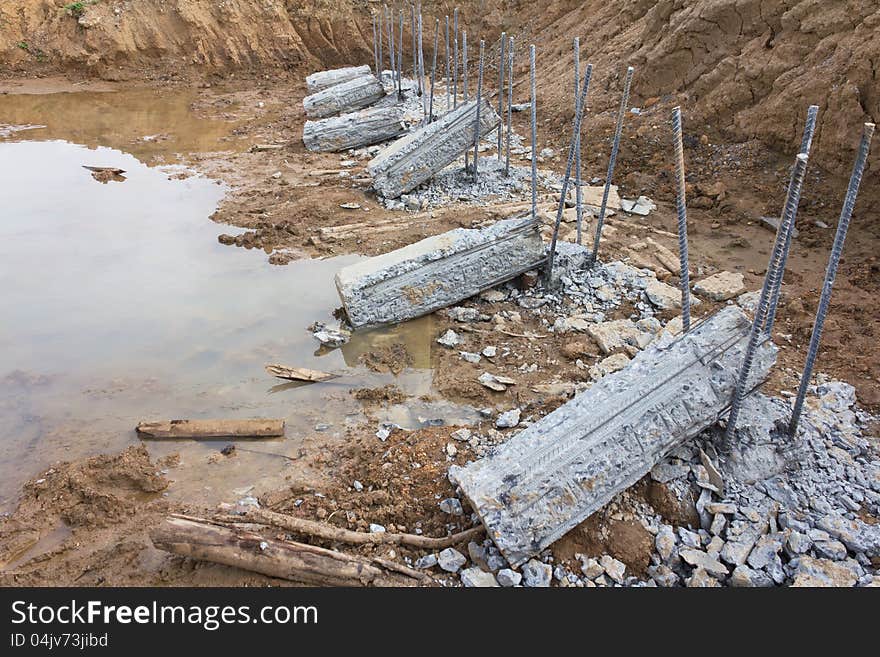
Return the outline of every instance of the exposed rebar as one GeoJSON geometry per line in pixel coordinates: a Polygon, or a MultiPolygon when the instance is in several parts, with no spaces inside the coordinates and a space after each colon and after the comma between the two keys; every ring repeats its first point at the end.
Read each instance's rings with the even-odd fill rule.
{"type": "Polygon", "coordinates": [[[794,221],[807,166],[808,158],[807,154],[798,154],[791,182],[789,186],[783,217],[783,230],[778,232],[769,261],[761,293],[750,332],[727,422],[726,437],[729,441],[734,437],[735,429],[742,403],[747,391],[748,379],[759,339],[764,336],[763,326],[773,289],[779,284],[784,273],[781,269],[785,232],[790,224],[794,221]]]}
{"type": "MultiPolygon", "coordinates": [[[[424,82],[425,72],[423,46],[423,17],[421,12],[421,8],[419,5],[418,20],[418,64],[419,68],[418,79],[418,92],[419,96],[424,98],[424,82]]],[[[427,114],[424,99],[423,101],[423,114],[427,114]]]]}
{"type": "Polygon", "coordinates": [[[445,77],[446,97],[446,113],[451,109],[451,92],[450,77],[451,73],[450,68],[450,41],[449,16],[445,15],[445,45],[446,73],[445,77]]]}
{"type": "Polygon", "coordinates": [[[586,68],[573,123],[572,137],[569,149],[565,174],[563,178],[562,187],[550,247],[545,276],[545,287],[549,287],[552,279],[552,272],[559,229],[562,219],[570,180],[574,162],[577,138],[580,133],[582,117],[593,69],[592,64],[588,63],[586,68]]]}
{"type": "Polygon", "coordinates": [[[530,76],[530,101],[531,155],[531,212],[532,222],[537,223],[537,155],[536,102],[536,57],[534,43],[529,46],[530,76]]]}
{"type": "MultiPolygon", "coordinates": [[[[581,142],[580,133],[577,136],[575,172],[576,196],[576,241],[578,245],[582,244],[582,225],[583,215],[582,192],[582,183],[581,142]]],[[[575,114],[578,110],[580,75],[580,41],[579,37],[575,37],[573,42],[574,70],[574,106],[575,114]]]]}
{"type": "Polygon", "coordinates": [[[429,96],[429,109],[427,122],[430,123],[434,120],[433,110],[434,92],[435,88],[436,72],[437,58],[439,42],[439,19],[435,17],[435,33],[433,57],[431,72],[431,82],[429,96]]]}
{"type": "Polygon", "coordinates": [[[374,73],[378,78],[378,70],[377,49],[376,34],[375,15],[371,15],[371,20],[373,43],[372,41],[373,49],[373,67],[374,73]]]}
{"type": "Polygon", "coordinates": [[[683,332],[689,332],[691,323],[690,306],[689,270],[687,225],[686,190],[683,145],[681,108],[677,106],[672,111],[673,148],[675,163],[676,189],[676,207],[678,223],[678,236],[680,263],[680,282],[683,332]]]}
{"type": "MultiPolygon", "coordinates": [[[[468,63],[467,32],[462,29],[462,63],[463,85],[463,98],[466,103],[468,100],[468,63]]],[[[465,152],[465,159],[464,168],[467,172],[469,160],[469,153],[467,149],[465,152]]]]}
{"type": "Polygon", "coordinates": [[[453,78],[453,108],[457,108],[458,94],[458,64],[459,52],[458,48],[459,42],[459,10],[456,6],[453,13],[453,78]]]}
{"type": "Polygon", "coordinates": [[[389,14],[387,4],[385,8],[387,15],[388,35],[388,44],[391,75],[393,84],[396,70],[395,63],[395,47],[394,40],[393,17],[393,7],[389,14]]]}
{"type": "Polygon", "coordinates": [[[413,80],[418,80],[418,69],[417,46],[417,31],[416,18],[415,5],[411,3],[410,5],[411,13],[412,54],[413,74],[413,80]]]}
{"type": "MultiPolygon", "coordinates": [[[[815,104],[808,108],[806,121],[802,137],[801,148],[799,152],[808,154],[809,155],[819,108],[815,104]]],[[[764,327],[764,333],[771,334],[774,323],[781,291],[781,285],[774,292],[770,300],[768,312],[764,327]]],[[[792,223],[785,237],[785,243],[782,264],[784,270],[788,257],[791,248],[795,227],[794,223],[792,223]]],[[[782,226],[781,216],[777,232],[782,226]]]]}
{"type": "MultiPolygon", "coordinates": [[[[500,119],[504,116],[503,104],[504,94],[505,62],[506,36],[506,32],[502,32],[501,37],[499,58],[499,73],[498,96],[498,113],[500,119]]],[[[499,162],[502,160],[503,120],[498,123],[497,146],[497,157],[499,162]]]]}
{"type": "Polygon", "coordinates": [[[378,40],[378,49],[379,63],[377,71],[377,75],[380,81],[382,80],[382,70],[384,54],[383,51],[383,20],[381,15],[376,15],[375,17],[378,40]]]}
{"type": "Polygon", "coordinates": [[[623,123],[629,96],[634,70],[630,65],[626,71],[623,94],[619,108],[611,154],[607,171],[602,200],[597,219],[592,252],[589,257],[590,267],[597,261],[598,253],[611,185],[622,133],[623,123]]]}
{"type": "Polygon", "coordinates": [[[508,60],[507,64],[508,82],[507,122],[506,135],[505,166],[505,176],[510,176],[510,161],[512,113],[513,85],[514,40],[514,37],[508,37],[508,60]]]}
{"type": "Polygon", "coordinates": [[[789,435],[795,435],[802,410],[807,390],[818,353],[824,323],[828,310],[833,287],[847,232],[863,175],[872,138],[875,127],[874,123],[865,123],[863,129],[861,140],[841,212],[823,284],[819,303],[809,345],[805,364],[793,409],[789,427],[789,435]]]}
{"type": "Polygon", "coordinates": [[[397,77],[398,101],[403,102],[402,79],[402,74],[403,70],[402,65],[403,56],[404,30],[404,26],[405,20],[403,11],[401,9],[399,20],[399,38],[397,62],[397,77]]]}
{"type": "Polygon", "coordinates": [[[480,47],[477,90],[476,101],[476,120],[474,146],[473,169],[473,179],[476,184],[478,178],[478,156],[481,127],[480,121],[482,94],[482,89],[484,66],[484,59],[485,41],[480,39],[480,47]]]}

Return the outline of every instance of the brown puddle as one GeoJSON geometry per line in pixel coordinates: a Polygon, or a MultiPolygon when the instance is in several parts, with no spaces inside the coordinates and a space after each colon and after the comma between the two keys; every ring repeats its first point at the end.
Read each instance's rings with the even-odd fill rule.
{"type": "MultiPolygon", "coordinates": [[[[285,439],[247,442],[247,450],[217,466],[215,456],[227,441],[150,441],[153,457],[179,452],[182,464],[170,471],[170,497],[209,504],[237,499],[234,492],[256,484],[268,488],[295,474],[301,454],[343,438],[346,427],[365,420],[365,408],[350,394],[353,389],[394,383],[410,396],[431,392],[430,349],[434,336],[430,317],[389,329],[359,334],[343,348],[324,352],[306,328],[317,320],[334,326],[333,313],[339,302],[332,279],[338,269],[358,256],[296,261],[280,268],[267,263],[264,252],[225,248],[216,241],[219,233],[234,230],[208,221],[225,191],[217,182],[181,172],[181,167],[150,167],[143,163],[176,151],[217,150],[231,132],[234,124],[197,119],[190,114],[188,92],[127,91],[0,97],[0,125],[47,125],[0,138],[0,206],[5,211],[0,227],[0,419],[5,430],[0,439],[0,510],[10,510],[22,483],[53,462],[120,450],[138,440],[133,430],[138,421],[151,419],[280,417],[288,422],[285,439]],[[346,376],[325,384],[287,385],[262,371],[267,362],[344,372],[346,376]],[[403,342],[412,361],[399,375],[373,372],[359,363],[362,353],[403,342]],[[100,182],[84,166],[124,170],[124,181],[100,182]],[[154,143],[138,139],[161,131],[174,137],[154,143]]],[[[474,418],[473,409],[421,402],[369,416],[372,423],[386,419],[403,425],[474,418]]]]}

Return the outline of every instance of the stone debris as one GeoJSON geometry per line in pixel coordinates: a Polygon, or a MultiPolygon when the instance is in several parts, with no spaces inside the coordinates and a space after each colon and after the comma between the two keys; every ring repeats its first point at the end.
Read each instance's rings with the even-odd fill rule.
{"type": "Polygon", "coordinates": [[[515,385],[516,381],[511,378],[499,375],[492,374],[488,372],[484,372],[478,377],[478,381],[484,386],[492,390],[500,392],[505,391],[508,386],[515,385]]]}
{"type": "Polygon", "coordinates": [[[745,290],[743,275],[744,274],[724,271],[708,277],[696,283],[693,288],[695,293],[715,301],[726,301],[742,294],[745,290]]]}
{"type": "Polygon", "coordinates": [[[519,585],[522,580],[522,575],[519,573],[508,568],[500,569],[496,576],[496,580],[501,587],[515,587],[519,585]]]}
{"type": "Polygon", "coordinates": [[[407,126],[404,120],[404,111],[401,106],[375,107],[323,119],[306,121],[303,131],[303,142],[307,149],[314,152],[336,152],[370,145],[386,141],[398,137],[406,131],[407,126]]]}
{"type": "Polygon", "coordinates": [[[438,565],[445,571],[455,573],[459,571],[467,562],[467,558],[457,550],[453,548],[446,548],[440,552],[437,558],[438,565]]]}
{"type": "Polygon", "coordinates": [[[321,322],[317,322],[309,328],[315,338],[323,345],[329,347],[339,347],[347,343],[352,335],[347,330],[330,328],[321,322]]]}
{"type": "Polygon", "coordinates": [[[344,82],[371,74],[370,66],[364,65],[362,66],[354,66],[322,71],[310,74],[305,79],[308,91],[311,94],[344,82]]]}
{"type": "Polygon", "coordinates": [[[352,327],[361,328],[405,321],[455,304],[533,268],[544,260],[544,245],[535,225],[529,219],[510,219],[500,221],[484,229],[457,229],[425,239],[397,250],[344,267],[336,275],[336,286],[352,327]]]}
{"type": "Polygon", "coordinates": [[[639,196],[637,200],[621,199],[620,202],[620,207],[624,212],[644,216],[648,215],[657,208],[656,204],[649,198],[644,196],[639,196]]]}
{"type": "Polygon", "coordinates": [[[618,584],[624,584],[624,574],[626,569],[626,565],[620,561],[608,555],[604,555],[600,558],[599,562],[605,574],[618,584]]]}
{"type": "Polygon", "coordinates": [[[492,573],[484,571],[477,567],[472,567],[461,571],[460,576],[463,586],[468,587],[499,587],[499,583],[496,578],[492,573]]]}
{"type": "MultiPolygon", "coordinates": [[[[396,198],[414,189],[449,165],[473,145],[475,135],[477,100],[472,100],[461,104],[435,121],[417,129],[396,141],[377,155],[367,166],[367,171],[373,179],[373,186],[377,193],[387,198],[396,198]]],[[[499,125],[500,119],[487,100],[482,98],[480,110],[480,134],[487,134],[499,125]]]]}
{"type": "Polygon", "coordinates": [[[524,587],[549,587],[551,583],[553,570],[551,566],[535,559],[530,559],[522,568],[522,582],[524,587]]]}
{"type": "Polygon", "coordinates": [[[369,74],[354,78],[342,83],[323,89],[304,98],[303,105],[306,115],[311,119],[319,119],[342,113],[351,112],[373,104],[385,95],[384,87],[375,76],[369,74]]]}
{"type": "Polygon", "coordinates": [[[463,515],[463,511],[461,503],[457,498],[448,498],[443,500],[439,504],[439,508],[445,513],[453,515],[463,515]]]}
{"type": "MultiPolygon", "coordinates": [[[[503,555],[516,566],[557,539],[644,475],[671,450],[714,423],[726,409],[735,385],[751,321],[734,305],[721,311],[678,340],[666,339],[638,354],[627,368],[598,380],[591,388],[518,434],[489,457],[463,467],[451,466],[449,479],[462,490],[503,555]],[[687,386],[673,395],[669,387],[679,385],[687,386]],[[668,406],[664,413],[658,412],[657,403],[668,406]],[[700,353],[715,353],[711,358],[699,358],[700,353]]],[[[755,384],[765,378],[775,359],[776,348],[769,341],[759,347],[752,369],[755,384]]]]}
{"type": "Polygon", "coordinates": [[[505,428],[512,428],[517,426],[520,421],[521,412],[519,408],[515,408],[502,413],[498,416],[495,423],[496,428],[502,429],[505,428]]]}
{"type": "Polygon", "coordinates": [[[435,341],[439,344],[446,347],[453,348],[460,344],[461,340],[458,334],[449,329],[435,341]]]}

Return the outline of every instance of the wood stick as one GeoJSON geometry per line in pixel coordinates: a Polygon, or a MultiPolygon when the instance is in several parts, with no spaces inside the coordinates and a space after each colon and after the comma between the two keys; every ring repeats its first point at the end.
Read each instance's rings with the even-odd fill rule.
{"type": "Polygon", "coordinates": [[[277,419],[224,420],[179,420],[142,422],[137,425],[136,430],[142,437],[157,438],[210,438],[223,437],[242,438],[275,437],[284,436],[284,420],[277,419]]]}
{"type": "Polygon", "coordinates": [[[278,541],[241,528],[231,528],[198,518],[169,516],[149,534],[156,548],[178,555],[239,568],[269,576],[309,584],[327,586],[361,586],[406,587],[432,584],[428,576],[398,565],[391,569],[384,560],[371,559],[290,541],[278,541]]]}
{"type": "Polygon", "coordinates": [[[403,545],[425,549],[436,550],[444,549],[474,539],[485,530],[481,525],[446,537],[435,538],[412,534],[356,532],[327,524],[300,518],[264,509],[249,509],[243,516],[219,516],[223,521],[256,522],[323,539],[357,545],[403,545]]]}
{"type": "Polygon", "coordinates": [[[266,372],[271,375],[280,378],[289,380],[311,382],[322,382],[337,378],[341,375],[338,374],[305,368],[300,368],[290,367],[279,364],[267,364],[265,367],[266,372]]]}

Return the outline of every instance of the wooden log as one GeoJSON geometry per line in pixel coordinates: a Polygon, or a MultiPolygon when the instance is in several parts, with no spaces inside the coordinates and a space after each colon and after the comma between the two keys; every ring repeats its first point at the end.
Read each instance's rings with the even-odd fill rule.
{"type": "Polygon", "coordinates": [[[382,98],[385,94],[384,88],[378,80],[372,75],[365,75],[325,89],[305,97],[303,101],[303,106],[307,116],[314,119],[327,117],[342,113],[354,111],[372,104],[382,98]]]}
{"type": "Polygon", "coordinates": [[[403,106],[390,106],[392,107],[370,108],[333,117],[311,121],[306,121],[303,132],[303,142],[308,150],[318,152],[334,152],[371,145],[395,138],[406,131],[403,106]]]}
{"type": "MultiPolygon", "coordinates": [[[[454,161],[473,145],[475,137],[477,99],[460,104],[458,108],[448,112],[438,120],[408,134],[398,140],[379,153],[367,166],[367,171],[373,178],[373,188],[385,198],[395,198],[413,189],[433,176],[454,161]]],[[[481,134],[485,135],[499,125],[500,119],[487,100],[483,97],[480,113],[481,134]]]]}
{"type": "Polygon", "coordinates": [[[335,283],[349,320],[354,329],[405,321],[456,303],[538,266],[544,259],[544,245],[536,226],[528,217],[500,221],[485,229],[458,229],[430,237],[397,250],[344,267],[336,274],[335,283]]]}
{"type": "Polygon", "coordinates": [[[266,372],[271,375],[279,378],[296,381],[313,382],[322,382],[337,378],[338,374],[304,368],[300,368],[290,367],[278,364],[267,364],[265,367],[266,372]]]}
{"type": "Polygon", "coordinates": [[[186,420],[152,421],[142,422],[137,425],[136,430],[142,437],[157,438],[217,438],[221,437],[238,438],[251,438],[276,437],[284,435],[284,419],[246,419],[244,420],[186,420]]]}
{"type": "Polygon", "coordinates": [[[242,528],[231,528],[201,519],[171,515],[149,534],[155,548],[186,557],[231,566],[273,577],[320,586],[356,586],[407,587],[430,584],[428,577],[399,564],[391,564],[387,561],[356,556],[292,541],[279,541],[242,528]]]}
{"type": "MultiPolygon", "coordinates": [[[[637,355],[627,367],[596,382],[592,387],[513,437],[491,456],[462,467],[451,466],[448,478],[462,490],[486,527],[490,536],[510,563],[517,566],[544,549],[649,472],[652,467],[673,448],[694,437],[721,418],[731,403],[750,329],[750,321],[740,308],[729,306],[677,339],[666,336],[637,355]]],[[[775,361],[777,348],[767,339],[756,352],[748,387],[752,388],[765,379],[775,361]]]]}
{"type": "Polygon", "coordinates": [[[306,78],[306,83],[309,94],[312,94],[322,90],[351,80],[360,77],[371,74],[371,70],[368,65],[347,67],[322,71],[310,74],[306,78]]]}

